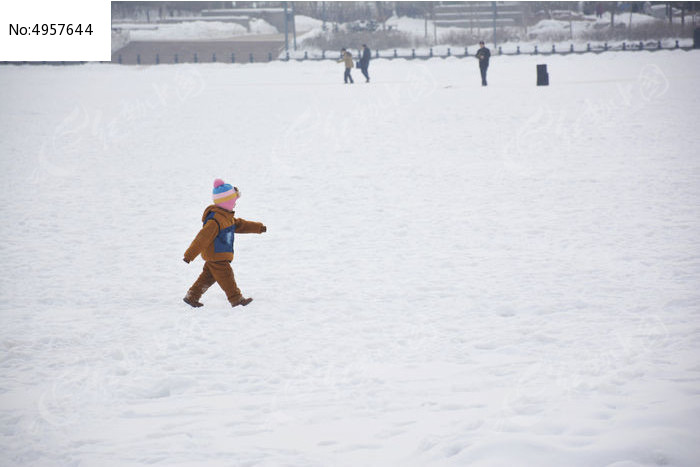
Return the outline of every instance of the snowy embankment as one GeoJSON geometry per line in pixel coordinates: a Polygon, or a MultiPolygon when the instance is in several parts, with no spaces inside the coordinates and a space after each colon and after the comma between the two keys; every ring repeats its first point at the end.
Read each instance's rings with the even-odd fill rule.
{"type": "MultiPolygon", "coordinates": [[[[540,53],[551,52],[553,45],[558,52],[569,51],[572,44],[577,52],[586,51],[589,44],[593,51],[602,51],[606,46],[611,50],[621,50],[624,42],[628,48],[639,48],[639,40],[597,40],[589,38],[597,31],[606,31],[611,23],[610,13],[605,13],[600,19],[593,16],[585,16],[576,21],[553,20],[542,20],[525,31],[520,27],[506,28],[505,32],[499,31],[498,45],[504,54],[515,54],[519,48],[522,53],[533,53],[536,46],[540,53]],[[526,34],[519,40],[511,39],[526,34]]],[[[435,56],[445,56],[449,53],[453,55],[463,55],[466,47],[472,55],[477,51],[477,36],[489,41],[493,33],[493,28],[435,27],[430,19],[427,23],[424,19],[392,16],[386,23],[387,28],[407,34],[417,43],[413,46],[396,48],[397,56],[408,57],[415,51],[417,56],[422,57],[428,56],[430,48],[435,56]],[[474,39],[469,39],[469,34],[475,34],[474,39]]],[[[298,39],[300,46],[297,51],[289,51],[290,58],[301,59],[306,55],[311,58],[321,58],[323,50],[303,44],[305,39],[324,34],[321,24],[314,25],[306,21],[308,28],[298,39]]],[[[631,28],[656,24],[663,25],[664,21],[648,15],[633,13],[616,14],[616,25],[631,28]]],[[[667,37],[660,40],[662,48],[674,48],[677,40],[680,47],[693,47],[693,38],[667,37]]],[[[645,49],[656,49],[659,42],[658,38],[643,41],[645,49]]],[[[393,56],[394,49],[380,49],[379,54],[383,57],[393,56]]],[[[346,44],[350,49],[359,48],[361,44],[346,44]]],[[[376,53],[376,45],[369,43],[369,47],[376,53]]],[[[281,53],[280,58],[285,57],[285,53],[281,53]]],[[[487,47],[494,47],[491,42],[487,47]]],[[[495,48],[492,53],[499,52],[495,48]]]]}
{"type": "Polygon", "coordinates": [[[257,18],[249,18],[248,27],[232,22],[210,21],[186,21],[179,23],[117,23],[112,26],[118,30],[112,32],[112,52],[126,45],[129,41],[175,41],[228,39],[239,36],[252,35],[278,34],[279,32],[276,28],[265,21],[257,18]]]}
{"type": "Polygon", "coordinates": [[[342,65],[329,62],[131,67],[113,65],[0,67],[2,222],[0,226],[0,465],[200,465],[693,466],[700,464],[700,163],[698,156],[699,52],[666,52],[546,57],[552,86],[535,87],[535,66],[543,57],[493,57],[488,88],[480,88],[476,62],[455,59],[372,61],[373,83],[342,86],[342,65]],[[205,307],[194,311],[180,301],[203,263],[184,264],[182,254],[197,231],[216,176],[242,189],[237,215],[269,226],[266,235],[236,235],[234,270],[243,292],[256,298],[249,307],[231,309],[216,285],[204,297],[205,307]]]}

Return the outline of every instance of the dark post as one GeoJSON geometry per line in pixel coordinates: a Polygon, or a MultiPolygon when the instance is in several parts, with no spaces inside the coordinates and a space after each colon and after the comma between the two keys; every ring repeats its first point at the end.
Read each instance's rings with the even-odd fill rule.
{"type": "Polygon", "coordinates": [[[587,45],[587,51],[590,52],[591,50],[591,45],[589,42],[587,45]]]}
{"type": "Polygon", "coordinates": [[[178,59],[178,55],[177,52],[174,56],[174,62],[175,64],[179,63],[178,59]]]}
{"type": "Polygon", "coordinates": [[[498,48],[499,55],[502,55],[502,48],[500,45],[498,48]]]}
{"type": "Polygon", "coordinates": [[[412,49],[412,58],[415,58],[415,49],[412,49]]]}
{"type": "Polygon", "coordinates": [[[375,58],[379,58],[380,54],[379,56],[379,49],[376,49],[375,54],[375,58]]]}
{"type": "Polygon", "coordinates": [[[322,50],[322,59],[325,59],[325,50],[322,50]]]}
{"type": "Polygon", "coordinates": [[[270,51],[268,54],[268,61],[271,62],[272,60],[272,54],[270,51]]]}
{"type": "Polygon", "coordinates": [[[641,40],[639,44],[640,50],[643,50],[644,48],[643,40],[642,42],[641,40]]]}
{"type": "Polygon", "coordinates": [[[572,43],[570,46],[570,52],[573,53],[574,51],[574,46],[572,43]]]}
{"type": "Polygon", "coordinates": [[[450,48],[447,48],[447,55],[448,57],[452,55],[451,54],[450,48]]]}
{"type": "Polygon", "coordinates": [[[700,27],[696,27],[694,31],[694,39],[693,48],[698,49],[700,48],[700,27]]]}
{"type": "Polygon", "coordinates": [[[291,19],[293,35],[293,46],[295,52],[297,49],[296,35],[295,18],[295,7],[294,2],[291,2],[291,19]]]}
{"type": "Polygon", "coordinates": [[[121,64],[122,64],[122,56],[120,53],[118,56],[118,63],[121,64]]]}
{"type": "Polygon", "coordinates": [[[429,53],[429,56],[432,57],[433,57],[433,50],[431,46],[429,53]]]}
{"type": "Polygon", "coordinates": [[[607,51],[608,49],[608,45],[606,41],[604,44],[604,51],[607,51]]]}
{"type": "Polygon", "coordinates": [[[553,43],[552,48],[552,53],[556,53],[555,45],[553,43]]]}
{"type": "Polygon", "coordinates": [[[662,48],[661,40],[659,40],[658,43],[657,48],[660,49],[662,48]]]}
{"type": "Polygon", "coordinates": [[[198,63],[198,57],[196,51],[194,54],[193,61],[194,59],[194,63],[198,63]]]}
{"type": "Polygon", "coordinates": [[[679,42],[677,39],[675,42],[675,45],[676,43],[675,48],[679,48],[679,42]]]}
{"type": "Polygon", "coordinates": [[[468,56],[468,49],[466,46],[465,49],[464,55],[465,57],[468,56]]]}
{"type": "Polygon", "coordinates": [[[534,47],[534,54],[537,55],[538,53],[538,47],[536,44],[534,47]]]}
{"type": "Polygon", "coordinates": [[[216,62],[217,61],[216,59],[216,55],[214,52],[212,55],[212,62],[216,62]]]}
{"type": "Polygon", "coordinates": [[[622,44],[622,50],[625,51],[626,49],[626,44],[624,41],[622,44]]]}
{"type": "Polygon", "coordinates": [[[685,28],[685,18],[686,4],[683,2],[681,2],[681,30],[683,31],[685,28]]]}
{"type": "Polygon", "coordinates": [[[397,51],[398,50],[394,49],[394,58],[397,58],[397,51]]]}
{"type": "Polygon", "coordinates": [[[159,59],[159,55],[157,52],[155,59],[155,63],[158,64],[159,64],[160,60],[159,59]]]}
{"type": "Polygon", "coordinates": [[[137,54],[137,64],[140,64],[141,63],[140,54],[137,54]]]}
{"type": "Polygon", "coordinates": [[[549,86],[549,76],[547,70],[547,64],[537,64],[537,86],[549,86]]]}
{"type": "Polygon", "coordinates": [[[304,60],[307,60],[308,58],[308,54],[306,50],[304,53],[304,60]]]}
{"type": "Polygon", "coordinates": [[[516,54],[518,54],[519,56],[520,52],[520,46],[518,45],[516,50],[516,54]]]}
{"type": "Polygon", "coordinates": [[[493,1],[495,2],[490,2],[492,3],[493,11],[493,35],[494,49],[497,45],[497,36],[496,32],[497,14],[497,2],[493,1]]]}
{"type": "Polygon", "coordinates": [[[289,61],[290,59],[289,51],[288,53],[287,51],[285,55],[286,61],[289,61]]]}
{"type": "Polygon", "coordinates": [[[231,63],[235,63],[235,53],[231,53],[231,63]]]}
{"type": "Polygon", "coordinates": [[[284,4],[285,32],[285,50],[288,54],[289,47],[288,32],[288,10],[287,3],[285,0],[284,4]]]}
{"type": "Polygon", "coordinates": [[[253,63],[254,61],[253,53],[251,52],[249,55],[249,59],[250,63],[253,63]]]}

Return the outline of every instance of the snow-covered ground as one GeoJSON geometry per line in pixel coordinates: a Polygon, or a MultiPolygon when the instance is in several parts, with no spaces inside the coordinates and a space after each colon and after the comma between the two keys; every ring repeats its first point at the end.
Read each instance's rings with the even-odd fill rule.
{"type": "Polygon", "coordinates": [[[329,62],[131,67],[112,65],[0,67],[2,221],[0,228],[0,465],[427,466],[697,466],[700,462],[700,143],[698,130],[700,52],[665,51],[553,57],[493,57],[488,88],[481,88],[475,60],[373,61],[371,84],[342,85],[342,65],[329,62]],[[184,264],[182,254],[197,231],[216,176],[242,189],[237,215],[267,224],[267,234],[237,236],[234,269],[243,292],[256,298],[249,307],[231,309],[217,285],[204,296],[205,307],[193,311],[180,301],[203,264],[184,264]],[[552,86],[535,87],[535,64],[547,62],[552,86]]]}

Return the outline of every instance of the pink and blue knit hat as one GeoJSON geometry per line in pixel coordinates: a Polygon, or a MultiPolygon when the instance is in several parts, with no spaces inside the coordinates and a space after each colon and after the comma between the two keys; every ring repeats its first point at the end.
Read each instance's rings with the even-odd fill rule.
{"type": "Polygon", "coordinates": [[[217,179],[214,181],[213,198],[213,202],[218,206],[230,211],[234,209],[237,200],[241,195],[238,188],[226,183],[222,179],[217,179]]]}

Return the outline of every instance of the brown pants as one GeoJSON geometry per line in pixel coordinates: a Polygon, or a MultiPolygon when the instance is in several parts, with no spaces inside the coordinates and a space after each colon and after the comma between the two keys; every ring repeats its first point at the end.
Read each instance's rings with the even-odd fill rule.
{"type": "Polygon", "coordinates": [[[207,261],[204,265],[203,271],[188,292],[188,296],[194,300],[198,301],[208,288],[216,282],[224,291],[230,303],[237,303],[242,296],[235,280],[233,271],[229,261],[207,261]]]}

